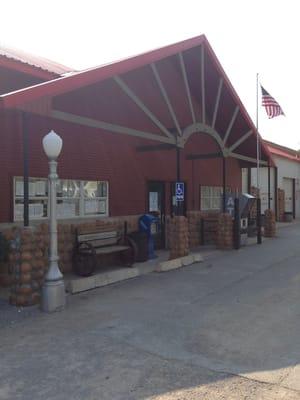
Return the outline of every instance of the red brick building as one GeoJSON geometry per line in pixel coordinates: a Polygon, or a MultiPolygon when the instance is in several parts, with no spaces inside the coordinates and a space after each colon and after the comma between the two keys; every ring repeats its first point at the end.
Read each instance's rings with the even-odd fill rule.
{"type": "MultiPolygon", "coordinates": [[[[42,182],[47,177],[48,169],[46,157],[43,153],[41,143],[43,136],[53,128],[63,139],[63,150],[59,162],[59,176],[64,181],[60,217],[89,218],[108,216],[135,215],[149,211],[149,201],[162,203],[151,207],[158,207],[163,215],[169,215],[172,211],[172,183],[179,179],[186,183],[186,199],[185,210],[219,210],[222,205],[222,195],[223,187],[232,191],[241,191],[241,167],[256,161],[256,130],[205,37],[201,36],[192,39],[107,65],[71,74],[43,83],[24,81],[24,86],[31,83],[38,83],[30,87],[0,95],[1,152],[1,168],[0,181],[3,195],[0,210],[0,222],[10,222],[20,220],[22,215],[22,198],[21,180],[23,176],[24,140],[28,140],[28,153],[30,185],[30,220],[47,217],[46,191],[42,182]],[[90,199],[85,184],[91,195],[90,199]],[[74,201],[74,191],[77,197],[74,201]]],[[[269,153],[262,143],[262,163],[268,163],[269,153]]]]}
{"type": "MultiPolygon", "coordinates": [[[[58,161],[59,182],[57,187],[58,237],[59,263],[63,272],[71,270],[76,228],[80,223],[87,227],[122,229],[127,220],[129,232],[138,229],[138,219],[141,214],[152,212],[159,216],[160,224],[156,239],[156,247],[170,246],[172,259],[188,253],[188,249],[203,243],[200,234],[201,221],[207,217],[219,221],[212,238],[222,248],[232,248],[232,218],[227,214],[218,215],[225,210],[225,193],[229,191],[236,193],[242,190],[242,169],[256,165],[256,129],[205,37],[201,36],[127,59],[84,71],[70,72],[67,68],[30,57],[26,60],[0,53],[0,133],[1,137],[0,158],[0,185],[2,193],[0,204],[0,235],[13,244],[8,259],[0,262],[0,284],[10,286],[10,303],[18,305],[29,305],[39,302],[41,285],[48,267],[48,162],[42,148],[42,139],[52,129],[63,138],[63,149],[58,161]],[[176,202],[174,186],[177,181],[184,182],[185,198],[183,202],[176,202]],[[32,229],[21,229],[23,223],[32,229]],[[171,218],[175,214],[188,217],[171,218]]],[[[273,165],[267,148],[261,143],[261,165],[273,165]]]]}

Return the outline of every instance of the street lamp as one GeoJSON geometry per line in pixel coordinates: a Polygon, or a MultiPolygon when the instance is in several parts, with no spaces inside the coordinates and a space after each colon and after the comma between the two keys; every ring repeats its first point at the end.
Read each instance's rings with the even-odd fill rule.
{"type": "Polygon", "coordinates": [[[49,173],[48,180],[49,178],[48,201],[50,206],[49,223],[50,244],[49,255],[49,266],[42,289],[42,310],[46,312],[52,312],[61,310],[65,305],[65,290],[63,276],[59,269],[58,262],[59,258],[57,248],[57,226],[56,203],[56,182],[58,177],[57,174],[57,162],[56,160],[60,153],[62,148],[62,140],[52,129],[43,139],[43,148],[49,160],[49,173]]]}

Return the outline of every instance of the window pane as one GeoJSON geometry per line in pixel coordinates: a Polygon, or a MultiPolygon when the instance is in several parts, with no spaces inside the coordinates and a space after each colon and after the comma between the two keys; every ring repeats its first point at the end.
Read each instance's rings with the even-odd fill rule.
{"type": "Polygon", "coordinates": [[[79,199],[74,200],[72,199],[64,199],[62,200],[58,200],[57,207],[57,217],[60,218],[71,218],[77,216],[79,216],[79,199]]]}
{"type": "Polygon", "coordinates": [[[79,198],[80,196],[80,182],[75,180],[59,180],[57,183],[57,197],[62,197],[79,198]]]}
{"type": "Polygon", "coordinates": [[[100,182],[100,197],[107,197],[107,182],[100,182]]]}
{"type": "Polygon", "coordinates": [[[210,187],[206,186],[201,186],[201,197],[209,197],[210,195],[210,187]]]}
{"type": "Polygon", "coordinates": [[[220,209],[221,204],[221,200],[220,197],[215,197],[213,198],[212,199],[212,209],[220,209]]]}
{"type": "Polygon", "coordinates": [[[107,210],[106,209],[106,200],[94,199],[86,199],[84,203],[84,211],[85,215],[105,214],[106,214],[107,210]]]}
{"type": "Polygon", "coordinates": [[[84,182],[84,196],[87,198],[92,198],[101,197],[101,190],[100,183],[95,181],[90,181],[88,182],[84,182]]]}
{"type": "Polygon", "coordinates": [[[206,197],[205,198],[201,198],[201,210],[206,210],[210,209],[210,199],[206,197]]]}

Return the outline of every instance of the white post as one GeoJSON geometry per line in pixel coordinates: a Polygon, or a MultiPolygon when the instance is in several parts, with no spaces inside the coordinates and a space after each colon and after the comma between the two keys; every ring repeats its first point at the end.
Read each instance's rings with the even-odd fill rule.
{"type": "Polygon", "coordinates": [[[49,260],[49,267],[42,290],[42,310],[46,312],[51,312],[58,311],[64,308],[65,304],[65,289],[63,276],[59,269],[58,262],[59,258],[57,248],[57,225],[56,202],[57,204],[56,196],[57,168],[57,163],[56,159],[60,152],[62,145],[62,139],[52,131],[44,138],[43,143],[46,154],[49,158],[49,168],[50,172],[48,177],[49,187],[48,197],[50,214],[49,212],[49,231],[50,237],[49,260]],[[50,145],[54,145],[53,149],[50,145]]]}

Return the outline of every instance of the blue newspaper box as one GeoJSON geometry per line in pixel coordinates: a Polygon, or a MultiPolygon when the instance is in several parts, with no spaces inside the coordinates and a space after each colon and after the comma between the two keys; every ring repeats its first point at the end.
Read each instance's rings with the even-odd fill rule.
{"type": "Polygon", "coordinates": [[[148,237],[148,255],[149,259],[152,259],[157,257],[154,252],[154,241],[153,232],[157,231],[158,218],[150,214],[145,214],[139,218],[139,230],[146,233],[148,237]]]}

